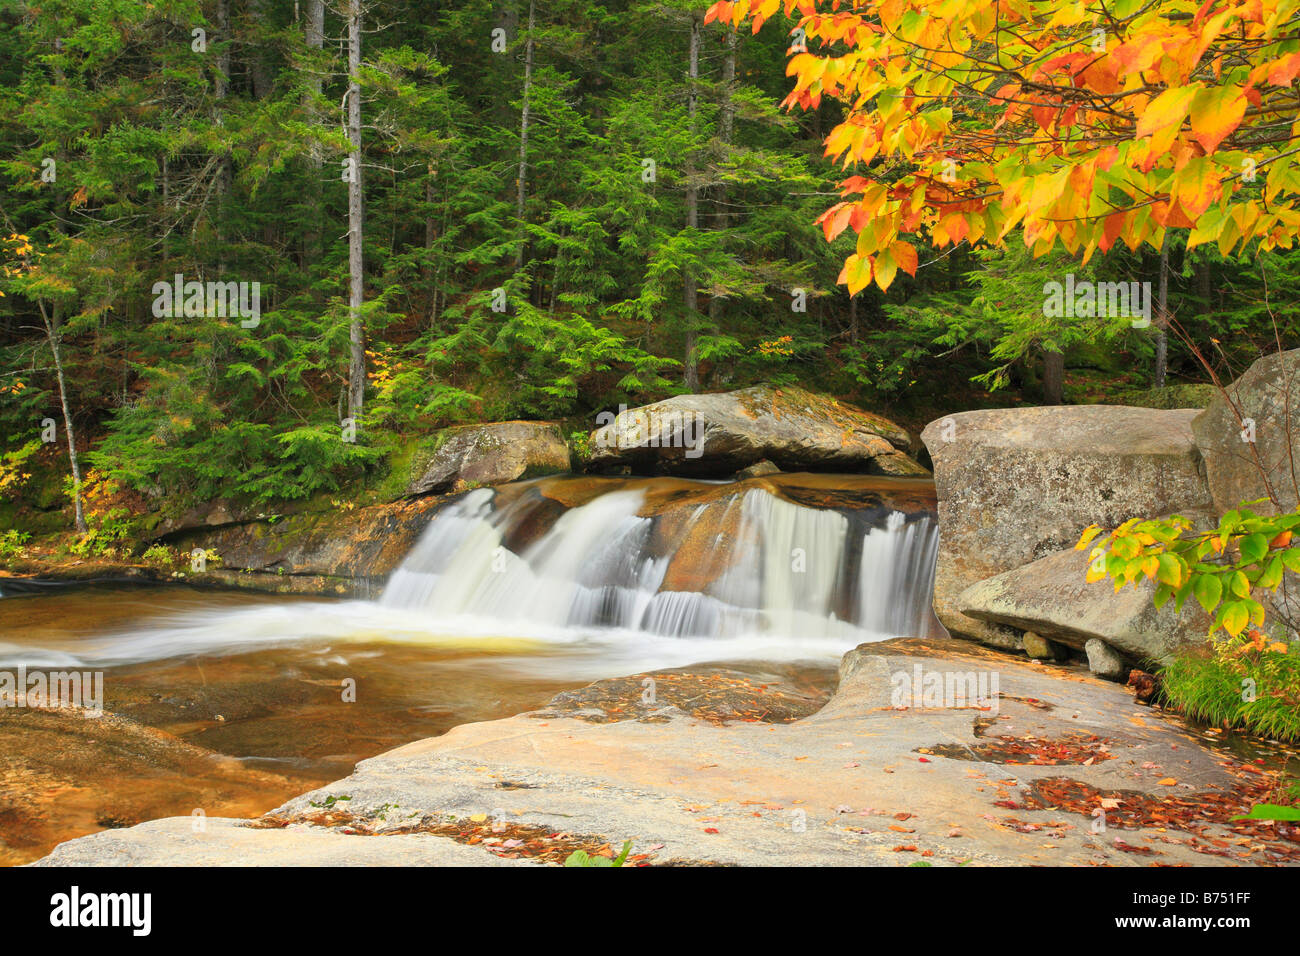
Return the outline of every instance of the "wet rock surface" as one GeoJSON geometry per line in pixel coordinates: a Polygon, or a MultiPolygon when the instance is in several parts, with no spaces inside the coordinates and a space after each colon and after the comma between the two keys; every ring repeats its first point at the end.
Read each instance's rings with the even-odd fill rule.
{"type": "Polygon", "coordinates": [[[687,668],[658,671],[599,681],[580,689],[563,692],[551,700],[545,708],[530,715],[535,718],[570,717],[600,724],[632,719],[644,722],[665,722],[682,715],[720,725],[735,721],[762,723],[789,723],[811,715],[824,705],[834,690],[834,669],[772,665],[759,671],[723,666],[698,665],[687,668]]]}
{"type": "MultiPolygon", "coordinates": [[[[132,826],[185,806],[215,815],[254,812],[278,794],[287,795],[302,786],[302,781],[246,767],[240,760],[218,755],[118,715],[106,713],[94,718],[74,709],[0,708],[0,866],[29,862],[68,832],[132,826]]],[[[185,817],[185,827],[191,827],[194,818],[185,817]]]]}
{"type": "MultiPolygon", "coordinates": [[[[664,721],[593,720],[544,712],[467,725],[361,763],[351,776],[288,802],[261,822],[222,821],[205,834],[188,834],[183,818],[102,833],[60,846],[42,865],[178,864],[182,865],[425,862],[523,863],[485,823],[529,828],[617,848],[630,839],[641,863],[860,865],[1001,865],[1288,864],[1298,860],[1300,837],[1293,828],[1230,821],[1275,786],[1282,758],[1241,762],[1156,710],[1136,705],[1121,687],[1092,678],[1082,667],[1016,662],[963,641],[908,639],[864,645],[844,657],[839,688],[823,709],[792,722],[709,721],[675,709],[664,721]],[[954,700],[936,708],[900,703],[899,691],[925,685],[929,674],[998,676],[998,701],[954,700]],[[425,818],[457,829],[460,838],[419,825],[425,818]],[[942,755],[941,746],[975,751],[959,759],[942,755]],[[332,822],[321,810],[341,812],[332,822]]],[[[599,692],[578,701],[600,704],[599,692]]]]}

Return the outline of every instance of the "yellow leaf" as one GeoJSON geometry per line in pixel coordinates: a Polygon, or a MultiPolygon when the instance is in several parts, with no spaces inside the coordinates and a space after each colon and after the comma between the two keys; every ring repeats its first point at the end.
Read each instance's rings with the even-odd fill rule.
{"type": "Polygon", "coordinates": [[[1224,613],[1222,625],[1229,634],[1234,637],[1238,636],[1249,621],[1249,612],[1242,602],[1231,604],[1224,613]]]}
{"type": "Polygon", "coordinates": [[[876,257],[874,268],[874,277],[877,284],[882,291],[888,289],[897,272],[897,265],[890,250],[886,250],[876,257]]]}
{"type": "Polygon", "coordinates": [[[838,282],[847,286],[850,295],[855,295],[870,283],[872,274],[872,263],[870,257],[862,256],[855,254],[849,256],[839,276],[838,282]]]}
{"type": "Polygon", "coordinates": [[[1182,124],[1200,87],[1200,83],[1192,86],[1176,87],[1165,90],[1146,106],[1139,119],[1135,133],[1138,138],[1146,137],[1172,126],[1176,128],[1182,124]]]}
{"type": "Polygon", "coordinates": [[[1106,577],[1104,554],[1103,549],[1097,547],[1090,555],[1090,562],[1086,577],[1086,583],[1092,583],[1101,580],[1106,577]]]}
{"type": "Polygon", "coordinates": [[[1237,128],[1244,116],[1247,105],[1246,97],[1240,87],[1229,85],[1204,89],[1198,92],[1191,106],[1190,115],[1193,138],[1209,153],[1213,153],[1227,136],[1237,128]]]}

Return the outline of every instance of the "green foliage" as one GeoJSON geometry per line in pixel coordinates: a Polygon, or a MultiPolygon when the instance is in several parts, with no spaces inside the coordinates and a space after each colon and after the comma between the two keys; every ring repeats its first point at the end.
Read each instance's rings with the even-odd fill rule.
{"type": "MultiPolygon", "coordinates": [[[[1179,611],[1193,597],[1211,619],[1211,645],[1202,652],[1181,654],[1162,673],[1162,686],[1169,703],[1190,717],[1215,726],[1238,727],[1273,739],[1300,741],[1300,641],[1267,637],[1264,631],[1267,613],[1259,592],[1276,592],[1286,571],[1300,571],[1300,547],[1293,547],[1294,529],[1300,525],[1300,511],[1273,515],[1256,515],[1248,502],[1224,515],[1216,527],[1196,532],[1190,520],[1176,515],[1166,519],[1127,521],[1092,548],[1087,580],[1112,580],[1116,591],[1149,579],[1156,584],[1153,600],[1157,608],[1172,600],[1179,611]]],[[[1076,548],[1085,550],[1102,531],[1093,525],[1084,532],[1076,548]]],[[[1276,625],[1280,632],[1295,624],[1281,619],[1276,625]]]]}
{"type": "Polygon", "coordinates": [[[95,514],[88,520],[89,528],[87,533],[79,536],[71,546],[70,550],[81,558],[115,556],[128,540],[133,537],[137,530],[130,509],[119,506],[105,509],[95,514]]]}
{"type": "Polygon", "coordinates": [[[22,558],[25,554],[24,546],[31,536],[27,533],[20,532],[14,529],[10,529],[0,534],[0,560],[10,560],[22,558]]]}
{"type": "Polygon", "coordinates": [[[1300,806],[1288,805],[1260,804],[1252,807],[1250,813],[1232,818],[1234,820],[1265,820],[1291,822],[1300,821],[1300,806]]]}
{"type": "Polygon", "coordinates": [[[43,445],[39,440],[33,440],[8,452],[0,453],[0,492],[8,496],[16,493],[31,476],[27,469],[30,465],[30,460],[43,445]]]}
{"type": "MultiPolygon", "coordinates": [[[[1272,516],[1255,514],[1247,505],[1260,502],[1249,502],[1223,516],[1217,528],[1196,532],[1190,519],[1175,515],[1167,519],[1127,520],[1093,548],[1087,578],[1089,582],[1110,578],[1117,591],[1146,579],[1157,582],[1153,600],[1157,609],[1172,599],[1178,611],[1192,595],[1212,619],[1210,636],[1221,628],[1235,639],[1250,624],[1260,628],[1265,622],[1266,609],[1254,596],[1256,590],[1276,592],[1286,571],[1300,572],[1300,546],[1292,546],[1295,528],[1300,525],[1300,511],[1272,516]]],[[[1084,550],[1103,530],[1092,525],[1084,531],[1075,549],[1084,550]]]]}
{"type": "Polygon", "coordinates": [[[615,858],[611,859],[606,857],[589,855],[584,850],[576,850],[567,857],[564,864],[565,867],[622,867],[626,861],[633,843],[629,840],[624,843],[621,853],[615,858]]]}
{"type": "Polygon", "coordinates": [[[974,253],[974,269],[964,276],[968,285],[958,290],[940,290],[903,305],[888,305],[885,312],[899,323],[891,337],[876,340],[866,356],[879,377],[906,378],[909,362],[918,359],[923,348],[938,346],[948,351],[977,346],[986,349],[993,365],[974,376],[974,380],[994,390],[1008,385],[1013,367],[1028,357],[1045,351],[1062,352],[1080,343],[1113,345],[1130,331],[1132,319],[1127,316],[1061,316],[1048,314],[1048,282],[1064,285],[1069,274],[1079,283],[1093,281],[1111,272],[1102,268],[1100,259],[1085,267],[1063,253],[1053,253],[1036,259],[1020,245],[1006,249],[980,250],[974,253]]]}
{"type": "Polygon", "coordinates": [[[163,545],[155,544],[146,549],[141,556],[142,560],[147,563],[168,566],[174,565],[178,561],[178,557],[173,550],[163,545]]]}
{"type": "Polygon", "coordinates": [[[1163,693],[1170,704],[1189,717],[1217,727],[1235,727],[1272,739],[1295,742],[1300,740],[1300,642],[1283,651],[1246,644],[1238,648],[1246,653],[1208,653],[1186,654],[1176,657],[1161,675],[1163,693]]]}

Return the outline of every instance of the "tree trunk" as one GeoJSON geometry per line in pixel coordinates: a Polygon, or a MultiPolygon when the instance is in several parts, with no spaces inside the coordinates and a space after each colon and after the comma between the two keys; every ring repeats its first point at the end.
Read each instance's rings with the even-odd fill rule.
{"type": "MultiPolygon", "coordinates": [[[[686,388],[692,391],[699,389],[696,318],[698,310],[696,278],[692,269],[686,268],[684,278],[684,301],[687,323],[683,382],[686,388]]],[[[696,87],[699,74],[699,60],[701,21],[699,15],[692,15],[689,50],[688,91],[688,112],[691,133],[694,134],[698,109],[696,87]]],[[[693,156],[688,155],[686,167],[687,182],[686,189],[686,226],[691,229],[698,229],[698,189],[695,179],[693,156]]]]}
{"type": "MultiPolygon", "coordinates": [[[[228,41],[230,32],[230,0],[218,0],[216,11],[216,25],[219,40],[223,45],[217,60],[214,95],[214,121],[217,126],[224,126],[222,117],[223,103],[229,93],[231,78],[231,60],[228,41]]],[[[231,178],[230,156],[227,152],[220,161],[216,173],[218,178],[216,191],[219,197],[224,197],[229,190],[231,178]]],[[[220,241],[222,216],[218,210],[215,217],[217,235],[220,241]]]]}
{"type": "Polygon", "coordinates": [[[350,144],[350,173],[348,187],[350,305],[350,357],[348,377],[348,404],[350,417],[357,418],[363,409],[366,372],[362,313],[363,299],[363,223],[361,153],[361,97],[359,81],[362,34],[362,0],[348,0],[348,48],[349,70],[347,126],[350,144]]]}
{"type": "MultiPolygon", "coordinates": [[[[253,98],[259,100],[270,94],[272,86],[270,65],[263,45],[258,43],[252,53],[249,69],[253,98]]],[[[258,25],[267,25],[269,18],[267,7],[267,0],[249,0],[249,12],[258,25]]]]}
{"type": "Polygon", "coordinates": [[[1212,279],[1210,265],[1204,256],[1197,256],[1194,267],[1199,296],[1203,303],[1203,310],[1202,315],[1208,319],[1215,310],[1212,286],[1212,279]]]}
{"type": "MultiPolygon", "coordinates": [[[[719,108],[718,139],[724,153],[730,145],[734,129],[735,107],[733,97],[736,69],[737,43],[737,32],[733,29],[728,29],[725,36],[727,51],[724,59],[722,81],[720,89],[719,108]]],[[[730,217],[726,207],[726,186],[721,184],[716,187],[713,225],[715,230],[725,230],[728,226],[730,217]]],[[[721,311],[726,298],[716,294],[710,296],[709,307],[710,324],[716,328],[722,318],[721,311]]]]}
{"type": "MultiPolygon", "coordinates": [[[[425,185],[425,247],[430,259],[437,239],[437,231],[434,213],[436,196],[435,191],[435,181],[436,169],[431,162],[427,169],[428,174],[425,185]]],[[[441,271],[440,265],[436,270],[427,259],[421,269],[423,278],[429,289],[429,303],[427,315],[428,328],[435,328],[438,315],[438,288],[441,271]]]]}
{"type": "Polygon", "coordinates": [[[73,425],[61,355],[61,320],[58,304],[53,305],[48,314],[42,301],[40,308],[54,362],[67,440],[70,463],[73,479],[73,493],[76,531],[85,534],[88,529],[84,514],[81,486],[81,475],[73,425]]]}
{"type": "MultiPolygon", "coordinates": [[[[309,148],[309,160],[313,175],[310,181],[310,199],[314,214],[310,216],[306,238],[307,254],[314,261],[319,261],[324,252],[320,225],[323,220],[322,172],[324,155],[321,145],[314,141],[309,148]]],[[[307,0],[307,11],[304,24],[305,44],[312,50],[323,51],[324,37],[325,11],[324,0],[307,0]]],[[[309,123],[316,124],[319,120],[315,104],[323,90],[323,77],[318,73],[311,73],[307,79],[306,112],[309,123]]]]}
{"type": "Polygon", "coordinates": [[[1154,380],[1154,388],[1162,388],[1166,386],[1168,340],[1166,331],[1169,325],[1169,318],[1167,310],[1169,248],[1169,233],[1166,229],[1161,248],[1158,286],[1156,345],[1154,380]]]}
{"type": "Polygon", "coordinates": [[[530,107],[531,78],[533,69],[534,49],[533,33],[534,23],[534,0],[530,0],[526,43],[525,48],[525,68],[521,106],[519,166],[517,182],[516,215],[520,226],[520,243],[516,255],[516,270],[522,269],[526,261],[527,234],[524,226],[525,222],[527,191],[527,166],[530,107]]]}
{"type": "Polygon", "coordinates": [[[1059,405],[1063,403],[1064,354],[1059,351],[1044,351],[1043,386],[1044,403],[1048,405],[1059,405]]]}

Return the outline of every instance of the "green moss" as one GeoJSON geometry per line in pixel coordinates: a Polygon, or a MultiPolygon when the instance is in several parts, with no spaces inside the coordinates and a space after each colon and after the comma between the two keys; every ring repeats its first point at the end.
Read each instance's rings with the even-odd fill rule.
{"type": "Polygon", "coordinates": [[[454,433],[454,427],[449,427],[428,435],[419,436],[402,444],[389,459],[390,470],[383,483],[381,500],[394,500],[401,497],[412,482],[420,478],[426,471],[439,450],[454,433]]]}
{"type": "Polygon", "coordinates": [[[1215,386],[1208,384],[1174,384],[1161,389],[1134,390],[1122,392],[1113,399],[1113,404],[1160,409],[1195,408],[1205,408],[1217,394],[1215,386]]]}

